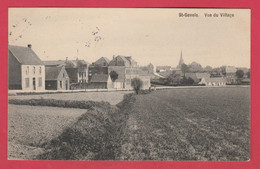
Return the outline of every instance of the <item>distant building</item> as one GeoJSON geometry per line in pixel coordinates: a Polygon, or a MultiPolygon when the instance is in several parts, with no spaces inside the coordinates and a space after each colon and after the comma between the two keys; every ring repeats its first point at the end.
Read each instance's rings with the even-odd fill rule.
{"type": "Polygon", "coordinates": [[[216,78],[202,78],[200,82],[198,83],[201,84],[208,86],[225,86],[227,83],[226,78],[218,77],[214,77],[216,78]]]}
{"type": "Polygon", "coordinates": [[[181,50],[181,54],[180,58],[179,63],[176,68],[181,69],[182,65],[183,63],[184,65],[184,61],[182,57],[182,52],[181,50]]]}
{"type": "Polygon", "coordinates": [[[162,72],[167,72],[171,70],[171,66],[157,66],[156,68],[156,72],[159,72],[157,73],[162,72]]]}
{"type": "Polygon", "coordinates": [[[110,61],[106,57],[102,57],[95,62],[90,65],[88,69],[88,78],[90,82],[93,75],[102,74],[108,74],[108,65],[110,61]]]}
{"type": "Polygon", "coordinates": [[[210,74],[208,73],[185,73],[185,77],[188,78],[190,78],[194,80],[194,83],[198,83],[203,79],[201,78],[206,78],[206,79],[210,78],[210,74]]]}
{"type": "Polygon", "coordinates": [[[95,74],[97,75],[93,75],[91,79],[90,83],[88,87],[89,88],[105,89],[109,89],[113,88],[113,84],[111,79],[110,76],[111,75],[105,74],[95,74]]]}
{"type": "Polygon", "coordinates": [[[31,44],[26,47],[8,45],[8,71],[9,89],[24,90],[34,90],[38,91],[41,90],[45,90],[45,65],[32,49],[32,48],[31,44]]]}
{"type": "Polygon", "coordinates": [[[63,65],[59,66],[46,66],[45,69],[45,76],[46,74],[45,82],[45,86],[46,90],[69,90],[70,88],[70,80],[68,75],[65,69],[65,66],[63,65]]]}
{"type": "Polygon", "coordinates": [[[70,84],[75,83],[87,83],[88,81],[88,69],[89,65],[86,61],[77,59],[75,60],[71,60],[65,59],[67,60],[56,60],[44,61],[44,64],[49,67],[52,66],[59,66],[64,65],[67,73],[70,79],[70,84]]]}
{"type": "Polygon", "coordinates": [[[237,68],[233,66],[226,66],[225,68],[225,72],[228,85],[229,84],[233,84],[237,83],[237,79],[236,74],[237,68]]]}
{"type": "Polygon", "coordinates": [[[118,55],[113,57],[113,60],[111,60],[108,66],[108,73],[109,75],[111,71],[115,71],[118,75],[118,77],[113,83],[113,88],[122,89],[132,89],[131,84],[131,80],[134,78],[140,78],[144,83],[145,84],[143,88],[149,88],[150,86],[150,78],[148,74],[143,72],[143,70],[141,74],[141,69],[139,69],[139,68],[136,61],[131,58],[133,57],[129,56],[122,56],[118,55]]]}

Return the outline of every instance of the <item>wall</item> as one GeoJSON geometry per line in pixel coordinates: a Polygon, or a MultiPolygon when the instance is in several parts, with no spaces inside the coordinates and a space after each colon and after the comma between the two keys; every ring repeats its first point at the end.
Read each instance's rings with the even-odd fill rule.
{"type": "Polygon", "coordinates": [[[113,87],[118,88],[125,88],[125,82],[126,84],[125,78],[126,80],[125,75],[125,66],[109,66],[108,69],[108,73],[109,75],[111,71],[115,71],[118,75],[118,80],[117,78],[114,84],[119,84],[121,85],[116,85],[113,87]]]}
{"type": "Polygon", "coordinates": [[[45,83],[45,89],[48,90],[57,90],[57,80],[46,80],[45,83]]]}
{"type": "Polygon", "coordinates": [[[84,82],[82,83],[87,83],[88,81],[88,66],[80,66],[78,69],[78,83],[82,82],[80,83],[84,82]],[[83,72],[83,77],[82,75],[83,72]]]}
{"type": "Polygon", "coordinates": [[[57,90],[69,90],[70,88],[70,79],[64,67],[61,69],[61,70],[59,75],[57,79],[57,90]],[[60,80],[62,83],[62,88],[60,85],[60,80]],[[66,82],[67,84],[67,89],[66,86],[66,82]]]}
{"type": "Polygon", "coordinates": [[[20,90],[22,89],[21,80],[21,65],[9,50],[8,55],[8,83],[9,89],[13,89],[20,90]]]}
{"type": "Polygon", "coordinates": [[[78,68],[66,68],[66,71],[70,79],[70,83],[78,83],[78,68]]]}
{"type": "Polygon", "coordinates": [[[38,91],[45,90],[45,66],[43,65],[23,65],[21,66],[22,82],[22,90],[34,90],[33,85],[33,78],[35,78],[35,82],[36,90],[38,91]],[[26,86],[26,79],[29,78],[29,87],[26,86]],[[40,87],[39,85],[39,78],[43,79],[41,80],[41,84],[42,83],[40,87]],[[30,72],[26,73],[27,69],[28,66],[29,67],[29,71],[30,72]],[[34,71],[34,66],[35,68],[35,74],[34,71]],[[41,74],[40,71],[40,66],[41,68],[41,74]]]}

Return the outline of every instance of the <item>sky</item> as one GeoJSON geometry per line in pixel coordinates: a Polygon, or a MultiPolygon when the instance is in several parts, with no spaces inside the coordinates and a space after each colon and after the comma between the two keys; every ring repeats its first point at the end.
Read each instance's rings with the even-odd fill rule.
{"type": "Polygon", "coordinates": [[[9,8],[9,22],[8,26],[9,32],[9,45],[26,46],[31,43],[33,49],[42,60],[54,60],[75,59],[83,59],[90,63],[94,62],[101,57],[105,57],[112,59],[114,55],[132,56],[133,59],[137,61],[139,65],[148,65],[150,62],[156,66],[162,65],[177,66],[180,58],[181,52],[185,63],[189,64],[194,61],[199,63],[204,67],[208,65],[214,67],[225,65],[250,68],[250,9],[196,9],[174,8],[85,8],[9,8]],[[199,17],[179,17],[179,13],[195,14],[199,17]],[[233,14],[233,17],[221,17],[219,13],[224,13],[233,14]],[[213,15],[210,17],[205,17],[205,13],[213,15]],[[219,17],[213,17],[216,13],[219,17]]]}

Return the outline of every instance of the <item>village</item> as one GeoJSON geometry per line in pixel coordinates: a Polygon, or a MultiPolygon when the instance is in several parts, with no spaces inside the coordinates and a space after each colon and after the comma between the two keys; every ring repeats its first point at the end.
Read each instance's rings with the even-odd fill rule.
{"type": "Polygon", "coordinates": [[[176,67],[166,66],[157,66],[156,69],[152,63],[151,63],[146,66],[139,66],[132,56],[128,56],[114,55],[110,60],[106,57],[101,57],[91,64],[84,60],[77,59],[69,61],[67,57],[63,60],[41,60],[39,56],[34,52],[31,43],[26,47],[9,45],[9,49],[8,53],[9,59],[9,90],[28,91],[42,91],[57,90],[61,91],[66,90],[93,89],[103,89],[130,90],[132,89],[131,82],[132,79],[137,78],[142,81],[142,89],[147,89],[166,86],[216,86],[237,85],[242,84],[246,85],[250,84],[250,69],[231,66],[223,66],[219,68],[213,68],[209,66],[203,68],[199,63],[193,62],[188,65],[184,63],[184,60],[181,51],[179,63],[176,67]]]}

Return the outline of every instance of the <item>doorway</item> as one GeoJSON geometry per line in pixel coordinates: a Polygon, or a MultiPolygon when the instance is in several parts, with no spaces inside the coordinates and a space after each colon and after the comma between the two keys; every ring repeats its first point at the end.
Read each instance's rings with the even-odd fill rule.
{"type": "Polygon", "coordinates": [[[36,80],[37,79],[33,78],[33,90],[36,90],[36,80]]]}

